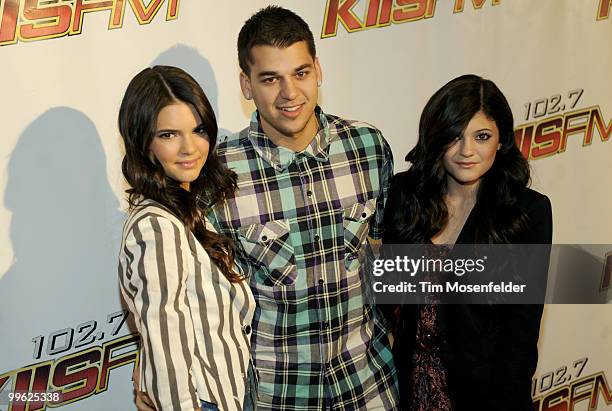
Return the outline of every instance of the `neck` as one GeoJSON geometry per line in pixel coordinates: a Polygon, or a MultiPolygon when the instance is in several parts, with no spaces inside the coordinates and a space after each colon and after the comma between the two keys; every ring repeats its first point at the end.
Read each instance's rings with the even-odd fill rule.
{"type": "Polygon", "coordinates": [[[480,180],[470,183],[463,184],[458,182],[449,175],[447,178],[447,188],[446,199],[447,203],[450,203],[457,207],[464,207],[462,206],[472,207],[476,202],[480,180]]]}
{"type": "Polygon", "coordinates": [[[435,244],[455,244],[458,239],[465,224],[471,212],[475,205],[480,181],[477,181],[471,184],[461,184],[449,175],[447,178],[447,191],[445,195],[444,200],[448,210],[448,217],[444,227],[430,239],[435,244]]]}
{"type": "Polygon", "coordinates": [[[305,149],[312,141],[318,131],[318,121],[314,112],[306,125],[301,131],[288,135],[284,134],[268,124],[262,117],[261,122],[261,127],[266,135],[275,145],[289,149],[295,152],[299,152],[305,149]]]}
{"type": "Polygon", "coordinates": [[[190,190],[190,183],[188,182],[182,182],[180,185],[180,187],[189,192],[190,190]]]}

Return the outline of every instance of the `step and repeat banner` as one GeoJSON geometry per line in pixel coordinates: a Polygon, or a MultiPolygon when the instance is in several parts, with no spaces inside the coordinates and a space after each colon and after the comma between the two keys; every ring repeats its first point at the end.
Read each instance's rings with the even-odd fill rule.
{"type": "MultiPolygon", "coordinates": [[[[221,133],[235,132],[246,126],[254,106],[240,96],[236,40],[241,25],[251,14],[270,3],[262,0],[0,0],[0,245],[0,410],[42,410],[52,406],[68,410],[128,410],[133,408],[131,372],[138,359],[138,338],[130,333],[125,312],[121,309],[117,280],[117,255],[126,206],[120,163],[123,153],[117,128],[118,107],[129,80],[144,67],[158,64],[179,65],[199,80],[216,111],[221,133]],[[9,399],[30,392],[28,406],[9,399]]],[[[419,114],[428,98],[448,80],[465,73],[475,73],[494,80],[509,99],[516,119],[516,140],[533,169],[533,187],[549,196],[553,205],[555,244],[575,244],[572,261],[553,257],[552,266],[572,278],[587,300],[602,303],[546,306],[539,346],[540,358],[533,384],[534,411],[612,410],[612,307],[611,300],[612,234],[612,0],[287,0],[275,2],[298,13],[307,21],[315,35],[323,74],[320,102],[325,111],[379,126],[393,149],[396,172],[407,168],[403,158],[416,141],[419,114]]],[[[477,399],[480,387],[473,387],[477,399]]]]}

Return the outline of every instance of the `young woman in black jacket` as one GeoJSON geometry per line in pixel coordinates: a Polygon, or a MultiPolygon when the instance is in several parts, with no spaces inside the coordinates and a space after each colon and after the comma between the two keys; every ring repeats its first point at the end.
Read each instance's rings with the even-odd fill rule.
{"type": "MultiPolygon", "coordinates": [[[[550,244],[552,239],[552,219],[551,206],[547,197],[528,188],[530,177],[529,165],[515,144],[512,113],[506,98],[492,81],[473,75],[464,75],[449,82],[434,94],[425,106],[420,120],[418,142],[405,158],[411,163],[410,170],[394,176],[385,210],[385,228],[383,241],[388,244],[445,244],[450,249],[456,244],[550,244]]],[[[531,411],[531,379],[537,364],[537,347],[542,309],[542,305],[403,305],[394,310],[391,321],[395,323],[395,358],[399,376],[402,410],[492,410],[531,411]]]]}

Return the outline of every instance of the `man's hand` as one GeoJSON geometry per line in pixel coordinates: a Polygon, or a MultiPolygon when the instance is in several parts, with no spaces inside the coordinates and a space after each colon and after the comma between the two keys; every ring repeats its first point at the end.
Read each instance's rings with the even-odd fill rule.
{"type": "Polygon", "coordinates": [[[143,391],[139,391],[140,381],[139,382],[140,374],[138,366],[134,368],[132,378],[135,397],[135,404],[138,411],[156,411],[153,403],[147,393],[143,391]]]}

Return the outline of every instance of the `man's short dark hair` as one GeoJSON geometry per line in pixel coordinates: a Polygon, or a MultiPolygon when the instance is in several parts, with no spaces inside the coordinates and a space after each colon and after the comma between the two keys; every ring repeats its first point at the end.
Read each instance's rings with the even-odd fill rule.
{"type": "Polygon", "coordinates": [[[269,6],[260,10],[248,19],[244,24],[238,36],[238,56],[240,68],[246,75],[250,75],[250,66],[253,62],[251,54],[251,50],[254,46],[265,45],[280,48],[285,48],[301,41],[306,41],[309,52],[314,60],[316,53],[315,45],[313,35],[306,22],[294,12],[278,6],[269,6]]]}

